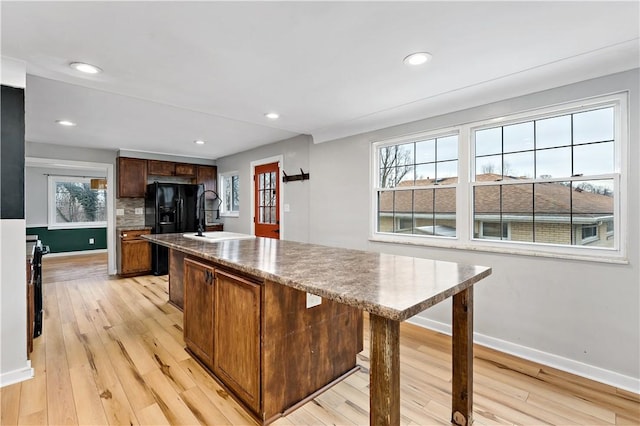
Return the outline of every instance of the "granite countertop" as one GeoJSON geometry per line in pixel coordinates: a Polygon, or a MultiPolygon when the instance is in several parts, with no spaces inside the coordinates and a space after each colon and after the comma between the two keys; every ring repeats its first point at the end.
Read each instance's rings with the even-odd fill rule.
{"type": "Polygon", "coordinates": [[[117,226],[116,228],[116,232],[119,232],[125,230],[135,231],[136,230],[144,230],[148,229],[149,230],[153,228],[151,226],[137,225],[132,225],[126,226],[128,225],[124,225],[122,226],[117,226]]]}
{"type": "Polygon", "coordinates": [[[340,302],[389,319],[401,321],[415,315],[465,289],[491,274],[491,268],[418,258],[339,248],[265,238],[208,242],[186,238],[179,234],[155,234],[142,236],[148,240],[229,267],[248,274],[340,302]]]}

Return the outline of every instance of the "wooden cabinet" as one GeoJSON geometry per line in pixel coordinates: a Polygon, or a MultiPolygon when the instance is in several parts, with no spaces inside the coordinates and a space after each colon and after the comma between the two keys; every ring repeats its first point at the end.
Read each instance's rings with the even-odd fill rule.
{"type": "Polygon", "coordinates": [[[175,163],[175,176],[194,177],[196,177],[196,170],[197,166],[193,164],[179,163],[175,163]]]}
{"type": "Polygon", "coordinates": [[[198,358],[209,370],[260,424],[270,423],[292,407],[309,400],[321,389],[357,370],[356,355],[361,349],[358,333],[362,332],[362,312],[355,308],[324,299],[320,305],[307,308],[305,292],[254,277],[207,260],[186,255],[183,268],[184,298],[184,339],[190,353],[198,358]]]}
{"type": "Polygon", "coordinates": [[[214,357],[213,372],[228,386],[254,411],[258,412],[260,408],[260,328],[261,308],[260,285],[220,270],[216,270],[215,274],[216,278],[214,304],[215,317],[214,322],[214,357]]]}
{"type": "Polygon", "coordinates": [[[141,159],[123,157],[119,157],[117,164],[117,181],[118,179],[117,194],[117,198],[143,198],[145,194],[147,179],[147,160],[141,159]]]}
{"type": "Polygon", "coordinates": [[[175,176],[175,163],[167,161],[148,160],[148,174],[155,176],[175,176]]]}
{"type": "Polygon", "coordinates": [[[168,161],[148,160],[148,174],[154,176],[171,176],[192,177],[196,177],[196,170],[197,166],[195,164],[177,163],[168,161]]]}
{"type": "Polygon", "coordinates": [[[185,254],[175,249],[169,249],[169,302],[183,311],[184,308],[184,264],[185,254]]]}
{"type": "MultiPolygon", "coordinates": [[[[196,183],[204,185],[204,190],[212,190],[217,192],[217,166],[210,166],[198,165],[197,170],[196,183]]],[[[214,195],[210,193],[206,193],[206,199],[213,199],[214,195]]]]}
{"type": "Polygon", "coordinates": [[[119,234],[120,242],[120,276],[126,276],[145,275],[151,271],[151,243],[139,237],[140,235],[149,234],[150,230],[146,229],[144,230],[121,230],[119,234]]]}
{"type": "Polygon", "coordinates": [[[213,368],[214,337],[214,268],[208,265],[188,258],[184,260],[184,339],[187,346],[203,363],[211,369],[213,368]]]}

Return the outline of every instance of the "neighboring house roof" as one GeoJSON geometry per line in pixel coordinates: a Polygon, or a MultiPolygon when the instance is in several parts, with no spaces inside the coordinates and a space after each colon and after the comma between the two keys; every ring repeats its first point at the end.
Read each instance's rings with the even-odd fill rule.
{"type": "MultiPolygon", "coordinates": [[[[583,190],[561,183],[523,183],[494,186],[476,186],[474,201],[476,214],[486,216],[502,215],[504,220],[523,220],[530,219],[533,212],[539,220],[546,216],[553,216],[557,222],[562,216],[568,217],[573,212],[573,218],[594,219],[613,215],[613,197],[583,190]],[[500,202],[502,192],[502,207],[500,202]]],[[[380,211],[400,213],[431,213],[442,214],[455,212],[455,188],[444,188],[416,189],[412,191],[387,191],[380,193],[380,211]]],[[[483,174],[476,177],[477,181],[483,182],[492,181],[513,181],[522,179],[515,177],[504,177],[494,174],[483,174]]],[[[397,187],[435,185],[434,180],[424,179],[401,183],[397,187]]],[[[436,182],[441,185],[454,184],[458,178],[449,178],[436,182]]]]}

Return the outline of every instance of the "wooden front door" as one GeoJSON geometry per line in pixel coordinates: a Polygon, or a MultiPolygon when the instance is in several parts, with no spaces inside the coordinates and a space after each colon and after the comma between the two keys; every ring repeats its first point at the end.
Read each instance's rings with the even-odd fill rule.
{"type": "Polygon", "coordinates": [[[280,226],[279,195],[279,164],[273,163],[256,166],[254,170],[254,207],[255,235],[259,237],[266,237],[279,239],[280,226]]]}

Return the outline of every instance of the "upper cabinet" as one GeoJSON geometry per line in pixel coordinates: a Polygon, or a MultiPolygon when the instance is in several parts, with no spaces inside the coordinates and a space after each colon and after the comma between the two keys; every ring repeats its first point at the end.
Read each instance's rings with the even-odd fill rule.
{"type": "MultiPolygon", "coordinates": [[[[204,190],[212,190],[217,192],[217,166],[211,166],[197,165],[197,172],[196,183],[200,184],[201,182],[204,186],[204,190]]],[[[207,199],[211,198],[215,198],[212,194],[208,193],[206,196],[207,199]]]]}
{"type": "Polygon", "coordinates": [[[196,164],[177,163],[168,161],[148,160],[148,174],[154,176],[175,176],[188,177],[192,178],[196,177],[196,164]]]}
{"type": "MultiPolygon", "coordinates": [[[[216,190],[217,180],[217,166],[200,165],[185,163],[178,163],[167,161],[151,160],[123,157],[118,157],[117,177],[118,183],[117,198],[144,198],[148,178],[152,180],[162,181],[162,176],[173,177],[181,177],[189,180],[193,183],[202,184],[204,185],[205,190],[216,190]]],[[[212,198],[213,194],[207,194],[207,198],[212,198]]]]}
{"type": "Polygon", "coordinates": [[[145,193],[147,178],[147,160],[141,159],[123,157],[119,157],[117,164],[117,178],[118,182],[117,193],[117,198],[143,198],[145,193]]]}

